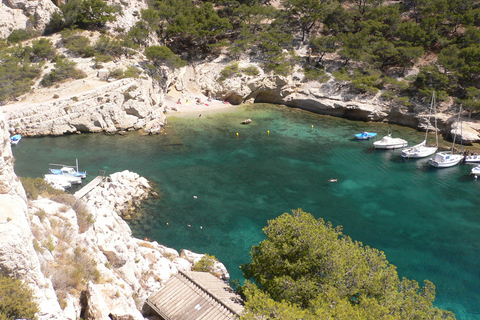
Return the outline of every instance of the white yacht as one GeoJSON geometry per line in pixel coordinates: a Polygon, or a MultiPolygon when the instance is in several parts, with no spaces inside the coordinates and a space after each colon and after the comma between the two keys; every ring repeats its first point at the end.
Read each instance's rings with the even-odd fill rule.
{"type": "Polygon", "coordinates": [[[424,141],[414,146],[402,150],[401,156],[405,158],[423,158],[429,156],[433,154],[437,151],[438,147],[437,121],[436,117],[435,98],[435,94],[433,91],[431,102],[430,111],[427,123],[427,127],[424,141]],[[427,146],[428,129],[430,125],[430,119],[432,111],[432,108],[435,109],[435,134],[436,142],[435,146],[427,146]]]}
{"type": "Polygon", "coordinates": [[[380,140],[373,143],[374,148],[379,149],[394,149],[407,147],[408,143],[406,140],[399,138],[392,138],[390,131],[389,133],[380,140]]]}
{"type": "Polygon", "coordinates": [[[480,174],[480,165],[477,166],[471,169],[471,174],[474,175],[475,179],[477,179],[480,174]]]}

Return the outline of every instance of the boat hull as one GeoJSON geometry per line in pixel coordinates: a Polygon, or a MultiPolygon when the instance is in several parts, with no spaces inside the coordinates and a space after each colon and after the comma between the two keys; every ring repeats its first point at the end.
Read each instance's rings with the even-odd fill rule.
{"type": "Polygon", "coordinates": [[[403,148],[407,146],[408,146],[408,142],[406,140],[399,138],[392,138],[390,134],[386,136],[385,136],[379,141],[374,142],[373,144],[374,148],[379,149],[396,149],[403,148]]]}
{"type": "Polygon", "coordinates": [[[377,133],[365,132],[361,132],[363,133],[356,134],[354,135],[356,139],[361,140],[368,140],[372,138],[376,137],[377,133]]]}
{"type": "Polygon", "coordinates": [[[405,158],[422,158],[427,157],[432,155],[436,152],[438,148],[436,147],[428,147],[424,145],[426,144],[420,144],[413,147],[405,149],[402,151],[401,156],[405,158]]]}
{"type": "Polygon", "coordinates": [[[480,163],[480,155],[469,155],[471,156],[466,156],[465,158],[465,162],[468,163],[480,163]]]}
{"type": "Polygon", "coordinates": [[[438,168],[442,168],[451,167],[456,165],[462,161],[463,157],[463,155],[458,154],[454,154],[442,152],[438,152],[434,157],[429,160],[429,164],[433,166],[438,168]]]}

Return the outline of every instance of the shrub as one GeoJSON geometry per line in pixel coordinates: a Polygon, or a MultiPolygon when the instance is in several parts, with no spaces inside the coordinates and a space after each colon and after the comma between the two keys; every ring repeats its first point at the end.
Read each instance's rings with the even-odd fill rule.
{"type": "Polygon", "coordinates": [[[321,83],[323,83],[329,80],[330,78],[331,77],[327,75],[324,70],[312,67],[305,67],[304,70],[304,80],[307,81],[317,81],[321,83]]]}
{"type": "Polygon", "coordinates": [[[47,197],[57,195],[65,192],[54,188],[43,179],[38,177],[39,178],[34,178],[36,179],[20,177],[21,182],[26,192],[28,198],[33,200],[37,199],[39,195],[45,196],[47,197]]]}
{"type": "Polygon", "coordinates": [[[76,212],[78,227],[79,225],[79,233],[82,233],[86,231],[95,221],[93,215],[89,212],[85,203],[81,201],[76,201],[74,205],[72,207],[75,212],[76,212]]]}
{"type": "Polygon", "coordinates": [[[142,71],[137,68],[132,66],[128,66],[127,68],[128,69],[124,71],[124,77],[127,78],[139,78],[139,77],[142,72],[142,71]]]}
{"type": "Polygon", "coordinates": [[[238,68],[239,63],[237,62],[233,62],[228,65],[221,71],[221,75],[217,80],[218,82],[222,82],[228,78],[236,75],[240,75],[239,70],[239,66],[238,68]]]}
{"type": "Polygon", "coordinates": [[[211,255],[205,254],[200,260],[196,262],[192,268],[193,272],[194,271],[208,272],[218,277],[219,275],[220,274],[214,272],[214,268],[215,264],[218,260],[215,256],[211,255]]]}
{"type": "Polygon", "coordinates": [[[53,45],[51,41],[48,39],[42,38],[38,40],[33,40],[32,44],[33,54],[40,59],[51,59],[55,56],[55,52],[56,50],[53,45]]]}
{"type": "Polygon", "coordinates": [[[22,41],[27,40],[33,37],[33,36],[31,33],[24,29],[15,29],[8,37],[7,39],[9,43],[17,43],[22,41]]]}
{"type": "Polygon", "coordinates": [[[246,68],[243,68],[241,71],[247,75],[254,76],[258,75],[260,73],[257,67],[255,66],[250,66],[246,68]]]}
{"type": "Polygon", "coordinates": [[[94,47],[90,46],[90,42],[89,38],[81,35],[80,31],[67,29],[61,32],[62,37],[62,41],[65,47],[71,52],[80,56],[85,57],[90,57],[94,56],[94,47]]]}
{"type": "Polygon", "coordinates": [[[0,318],[9,319],[17,319],[21,318],[32,319],[36,319],[35,315],[39,310],[34,298],[33,292],[22,281],[0,275],[0,318]]]}
{"type": "Polygon", "coordinates": [[[84,72],[75,68],[76,64],[74,61],[69,60],[65,59],[62,59],[57,61],[55,65],[55,69],[50,73],[44,76],[41,82],[42,85],[46,87],[51,86],[55,83],[63,81],[70,78],[73,79],[80,79],[86,77],[84,72]]]}
{"type": "Polygon", "coordinates": [[[117,56],[122,54],[124,50],[120,40],[114,39],[111,38],[105,35],[101,35],[99,39],[97,41],[94,46],[96,52],[103,55],[112,56],[117,56]]]}
{"type": "Polygon", "coordinates": [[[39,67],[30,63],[28,59],[0,53],[0,76],[0,101],[2,101],[15,98],[29,91],[34,83],[33,80],[39,76],[41,71],[39,67]]]}

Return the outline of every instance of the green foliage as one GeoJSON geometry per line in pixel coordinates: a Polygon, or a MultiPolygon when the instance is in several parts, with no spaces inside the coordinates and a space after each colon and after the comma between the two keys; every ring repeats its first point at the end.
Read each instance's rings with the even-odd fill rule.
{"type": "Polygon", "coordinates": [[[168,47],[164,46],[153,46],[145,48],[145,53],[146,57],[150,60],[156,65],[164,64],[172,68],[180,68],[186,65],[186,62],[174,54],[168,47]]]}
{"type": "Polygon", "coordinates": [[[74,1],[69,1],[60,6],[63,16],[63,22],[64,20],[63,28],[76,27],[83,29],[89,29],[102,28],[105,24],[107,22],[116,20],[115,12],[115,8],[106,4],[103,0],[72,0],[74,1]]]}
{"type": "Polygon", "coordinates": [[[304,72],[305,78],[304,76],[304,81],[316,81],[322,83],[327,82],[330,78],[330,76],[326,74],[324,70],[310,66],[305,66],[304,68],[304,72]]]}
{"type": "Polygon", "coordinates": [[[22,318],[31,319],[36,319],[35,314],[39,311],[38,306],[34,299],[33,291],[26,286],[22,281],[4,276],[0,274],[0,319],[18,319],[22,318]]]}
{"type": "Polygon", "coordinates": [[[92,57],[94,54],[94,48],[90,45],[90,41],[88,37],[83,36],[79,30],[74,30],[66,29],[61,32],[62,36],[62,41],[64,45],[67,49],[73,53],[83,57],[92,57]]]}
{"type": "Polygon", "coordinates": [[[99,54],[104,55],[115,57],[115,56],[119,56],[124,53],[124,49],[122,44],[120,40],[116,39],[113,39],[105,35],[101,35],[99,39],[97,41],[94,46],[95,51],[95,55],[99,54]]]}
{"type": "Polygon", "coordinates": [[[240,75],[239,64],[238,62],[232,62],[224,68],[221,72],[221,76],[217,79],[218,82],[222,82],[228,78],[236,75],[238,76],[240,75]]]}
{"type": "Polygon", "coordinates": [[[66,192],[54,188],[49,184],[45,182],[45,180],[39,177],[34,179],[27,177],[28,178],[20,177],[20,180],[26,192],[27,198],[34,200],[36,200],[40,194],[43,197],[49,197],[61,194],[66,192]]]}
{"type": "Polygon", "coordinates": [[[24,29],[16,29],[11,32],[11,33],[7,38],[8,42],[11,43],[18,43],[29,39],[33,37],[34,35],[30,32],[24,29]]]}
{"type": "Polygon", "coordinates": [[[41,38],[37,40],[33,40],[32,43],[33,54],[40,59],[48,59],[48,60],[52,59],[55,55],[56,50],[52,43],[49,39],[43,38],[41,38]]]}
{"type": "Polygon", "coordinates": [[[215,256],[211,255],[205,254],[200,260],[196,262],[192,268],[193,271],[208,272],[218,277],[220,275],[216,273],[214,267],[218,260],[215,256]]]}
{"type": "Polygon", "coordinates": [[[250,66],[246,68],[242,68],[241,70],[244,74],[252,76],[255,76],[259,74],[259,71],[257,67],[255,66],[250,66]]]}
{"type": "Polygon", "coordinates": [[[28,59],[23,59],[22,57],[18,57],[13,54],[11,55],[5,52],[0,52],[0,101],[13,100],[17,97],[29,91],[34,83],[33,80],[37,78],[40,74],[40,68],[32,63],[28,59]]]}
{"type": "MultiPolygon", "coordinates": [[[[343,235],[340,226],[334,228],[330,223],[325,223],[321,218],[317,220],[310,214],[298,209],[290,214],[286,213],[269,222],[263,230],[267,238],[258,245],[251,248],[251,262],[242,266],[245,278],[253,280],[255,284],[247,283],[243,289],[247,298],[245,319],[254,319],[256,315],[263,315],[262,319],[271,319],[282,318],[290,312],[297,314],[303,319],[434,319],[456,319],[451,313],[433,307],[435,288],[433,284],[426,280],[422,289],[418,283],[404,278],[400,280],[395,267],[388,262],[383,252],[354,241],[350,237],[343,235]]],[[[285,316],[287,320],[297,318],[285,316]]]]}
{"type": "Polygon", "coordinates": [[[44,76],[41,82],[42,85],[46,87],[51,86],[55,83],[67,80],[68,79],[80,79],[86,76],[84,72],[75,68],[76,64],[75,62],[67,59],[59,59],[55,64],[54,70],[50,73],[44,76]]]}

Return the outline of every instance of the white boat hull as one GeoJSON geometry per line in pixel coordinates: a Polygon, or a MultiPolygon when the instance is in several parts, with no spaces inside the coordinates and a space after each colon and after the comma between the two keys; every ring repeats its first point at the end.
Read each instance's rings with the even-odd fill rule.
{"type": "Polygon", "coordinates": [[[453,154],[450,152],[437,152],[434,157],[429,160],[429,164],[433,166],[438,168],[442,168],[451,167],[457,165],[464,157],[463,155],[459,154],[453,154]]]}
{"type": "Polygon", "coordinates": [[[412,147],[404,149],[401,154],[402,157],[407,158],[422,158],[427,157],[434,154],[437,150],[439,148],[435,147],[430,147],[426,146],[426,141],[423,141],[423,142],[412,147]]]}
{"type": "Polygon", "coordinates": [[[77,184],[81,184],[82,182],[82,178],[80,177],[76,177],[64,175],[49,174],[45,174],[45,181],[49,182],[50,183],[55,183],[59,184],[62,183],[77,184]]]}
{"type": "Polygon", "coordinates": [[[465,158],[465,162],[468,163],[480,163],[480,155],[469,155],[471,156],[466,156],[465,158]]]}
{"type": "Polygon", "coordinates": [[[471,174],[475,176],[476,177],[480,175],[480,166],[478,166],[471,169],[471,174]]]}
{"type": "Polygon", "coordinates": [[[390,133],[389,135],[385,136],[379,141],[374,142],[373,144],[374,148],[379,149],[395,149],[407,147],[408,143],[406,140],[399,138],[392,138],[390,133]]]}

